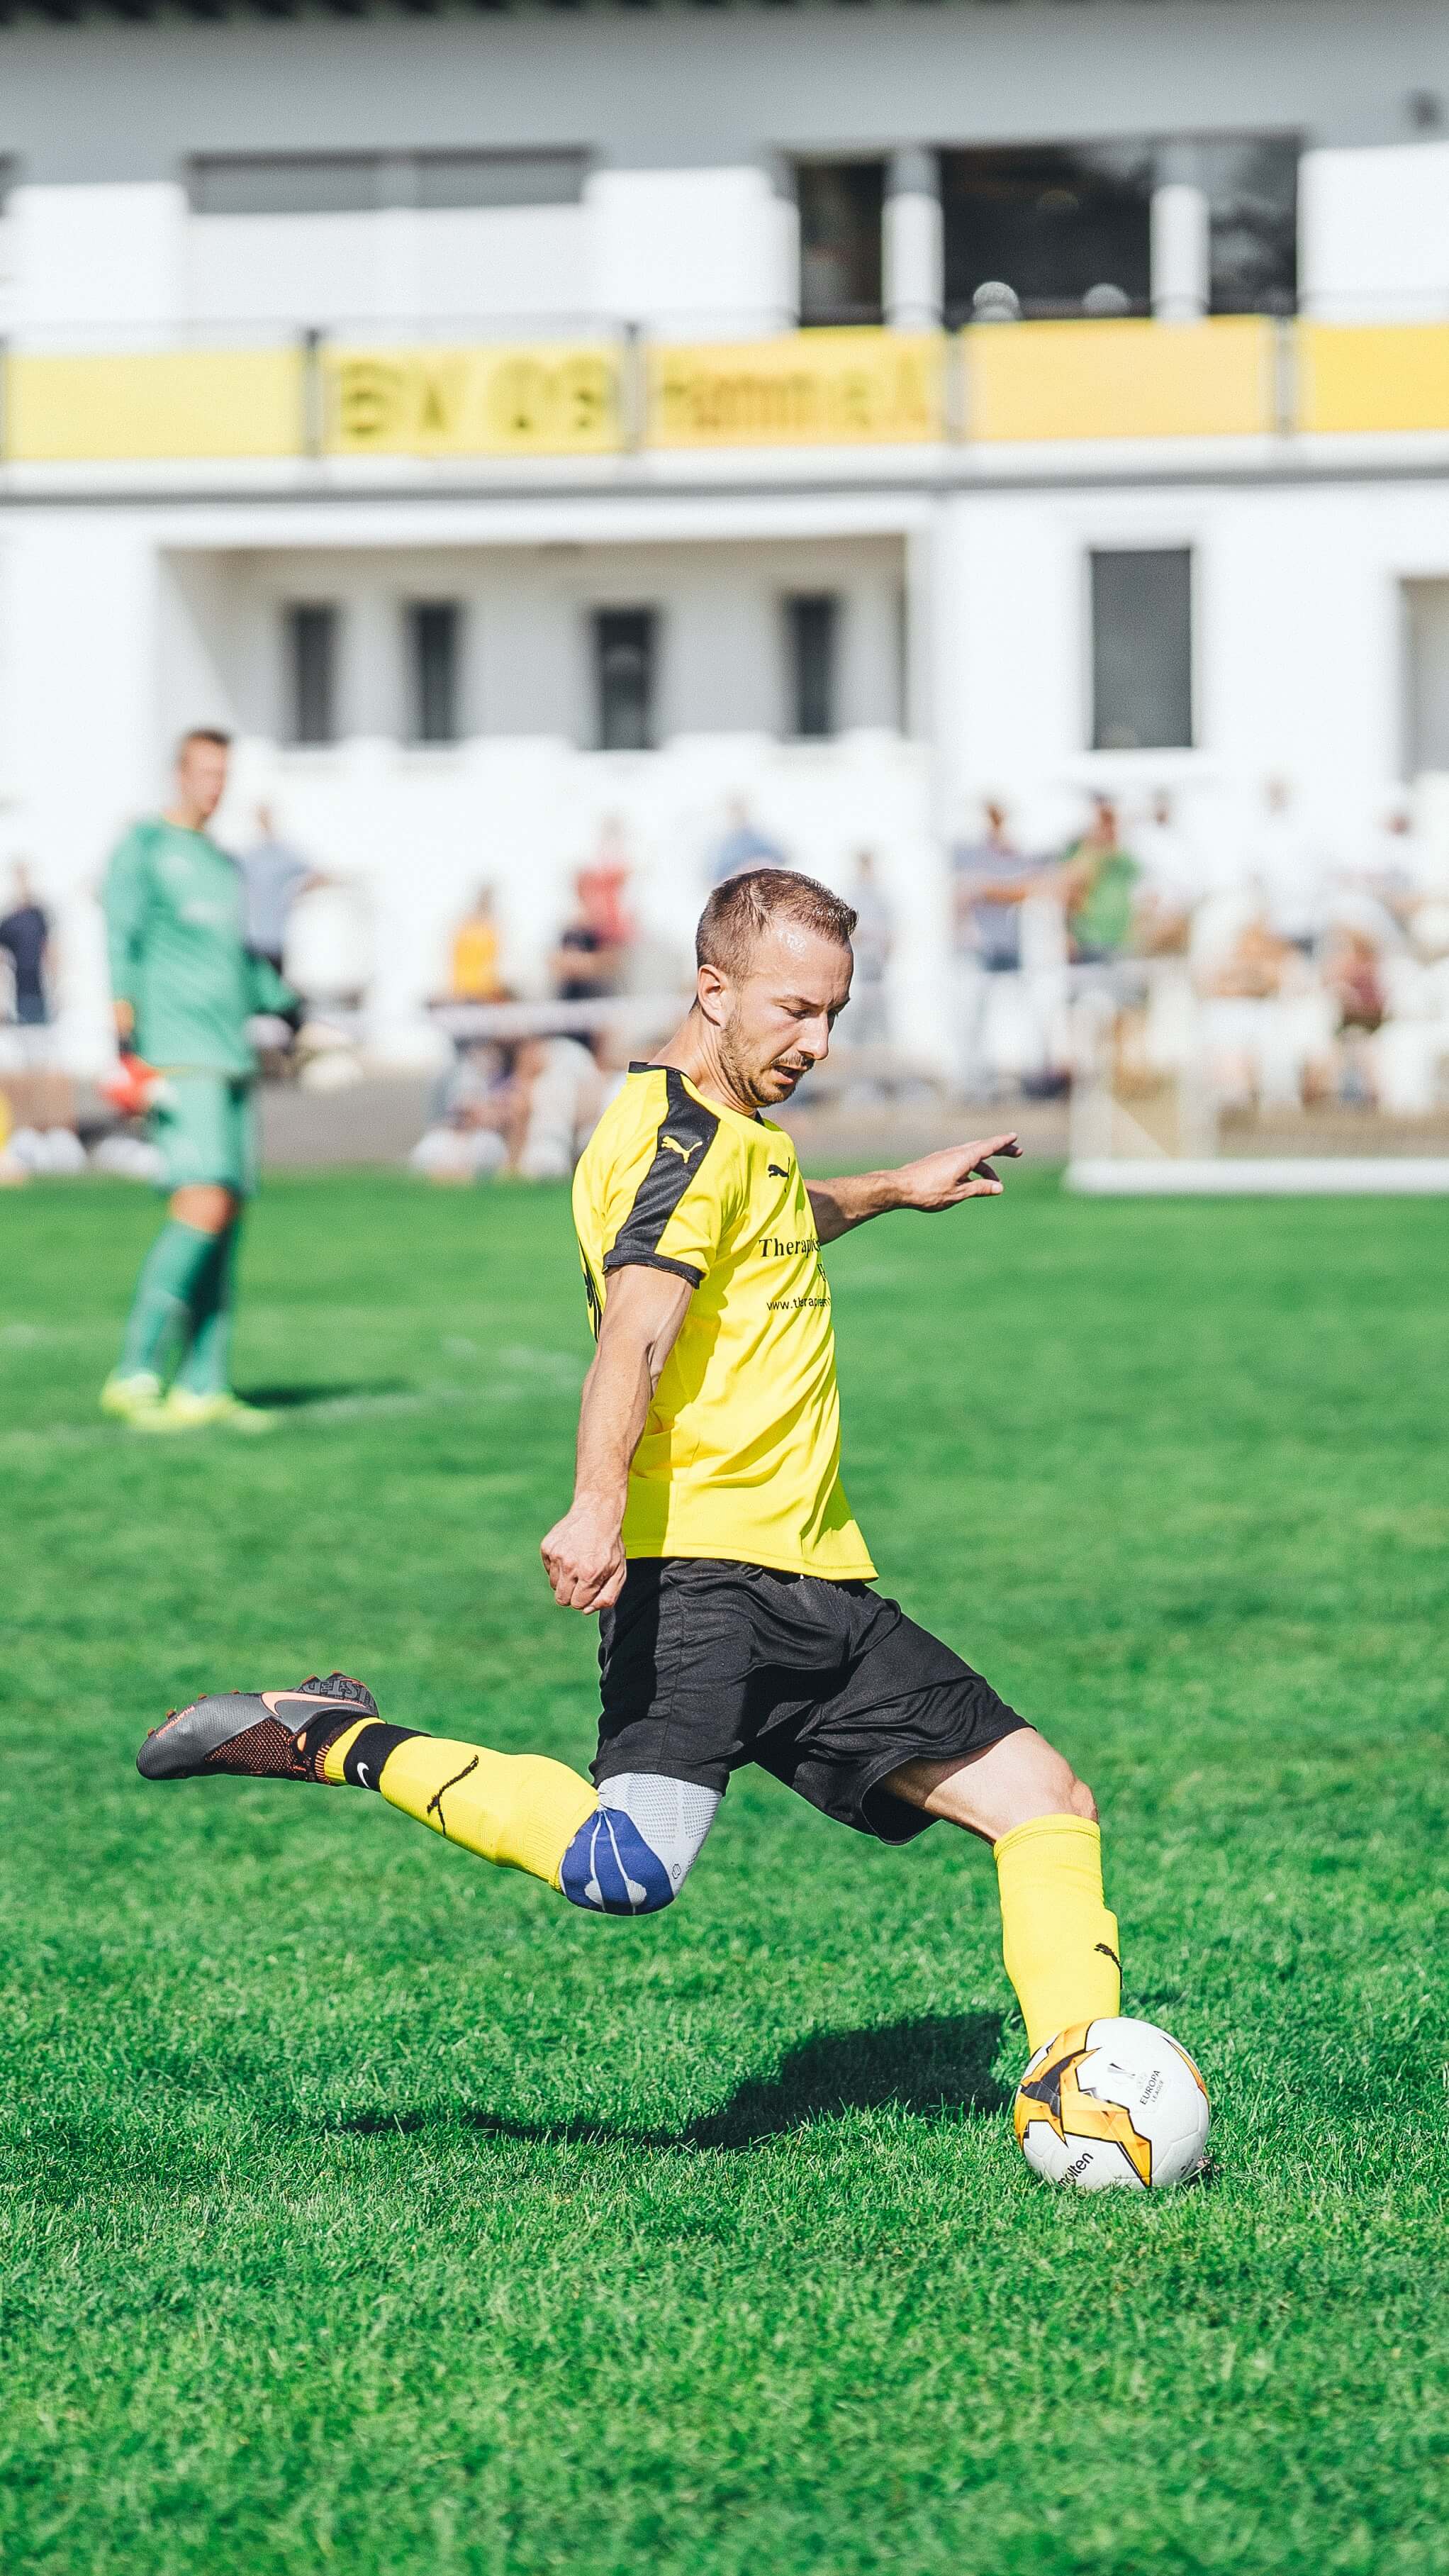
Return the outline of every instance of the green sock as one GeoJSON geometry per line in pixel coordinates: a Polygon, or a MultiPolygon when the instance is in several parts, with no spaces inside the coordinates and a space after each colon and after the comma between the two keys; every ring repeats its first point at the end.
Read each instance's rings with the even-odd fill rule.
{"type": "Polygon", "coordinates": [[[144,1370],[159,1374],[167,1345],[174,1336],[189,1334],[196,1279],[213,1253],[216,1237],[171,1217],[149,1251],[138,1280],[118,1365],[119,1375],[130,1376],[144,1370]]]}
{"type": "Polygon", "coordinates": [[[213,1257],[199,1268],[191,1301],[191,1342],[177,1372],[176,1383],[202,1395],[223,1392],[229,1384],[230,1337],[234,1294],[235,1263],[239,1221],[234,1219],[213,1241],[213,1257]]]}

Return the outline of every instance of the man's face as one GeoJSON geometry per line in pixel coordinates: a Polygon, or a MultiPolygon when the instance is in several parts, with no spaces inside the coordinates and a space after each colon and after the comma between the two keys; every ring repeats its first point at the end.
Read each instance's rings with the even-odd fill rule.
{"type": "Polygon", "coordinates": [[[737,983],[721,977],[701,986],[701,1005],[718,1030],[722,1064],[741,1097],[765,1109],[789,1101],[803,1075],[827,1056],[831,1029],[849,997],[853,964],[852,951],[796,922],[785,921],[765,932],[755,944],[746,973],[737,983]]]}
{"type": "Polygon", "coordinates": [[[200,824],[208,821],[220,803],[226,787],[228,768],[228,752],[224,746],[202,741],[192,741],[185,746],[177,764],[177,785],[180,800],[200,824]]]}

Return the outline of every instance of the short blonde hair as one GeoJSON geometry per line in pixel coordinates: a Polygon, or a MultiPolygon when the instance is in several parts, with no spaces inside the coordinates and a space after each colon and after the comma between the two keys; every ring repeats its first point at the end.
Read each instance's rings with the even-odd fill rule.
{"type": "Polygon", "coordinates": [[[774,922],[792,921],[848,949],[857,920],[856,910],[824,885],[808,876],[780,868],[757,868],[729,878],[712,892],[697,925],[696,960],[735,980],[746,974],[756,941],[774,922]]]}

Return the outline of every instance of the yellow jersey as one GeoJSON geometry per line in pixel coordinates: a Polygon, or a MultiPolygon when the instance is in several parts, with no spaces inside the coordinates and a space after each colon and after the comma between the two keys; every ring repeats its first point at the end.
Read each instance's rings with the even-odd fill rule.
{"type": "Polygon", "coordinates": [[[634,1264],[663,1269],[689,1282],[694,1293],[660,1380],[630,1470],[622,1540],[628,1557],[719,1558],[844,1580],[874,1577],[875,1570],[840,1485],[840,1421],[830,1297],[813,1213],[792,1142],[783,1128],[708,1100],[675,1068],[635,1066],[596,1127],[575,1174],[573,1205],[593,1329],[597,1335],[612,1272],[634,1264]]]}

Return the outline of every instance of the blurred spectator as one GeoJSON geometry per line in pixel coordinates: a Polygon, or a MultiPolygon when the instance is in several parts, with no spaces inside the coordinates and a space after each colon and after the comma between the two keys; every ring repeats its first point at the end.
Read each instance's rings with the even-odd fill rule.
{"type": "Polygon", "coordinates": [[[990,798],[983,805],[984,831],[978,839],[957,845],[951,853],[956,953],[972,958],[987,972],[1015,972],[1021,965],[1021,904],[1041,875],[1039,864],[1023,857],[1011,835],[1006,807],[990,798]]]}
{"type": "Polygon", "coordinates": [[[271,809],[263,804],[256,809],[257,842],[242,855],[245,890],[245,935],[248,948],[281,973],[289,916],[299,894],[320,880],[308,861],[277,834],[271,809]]]}
{"type": "Polygon", "coordinates": [[[873,852],[863,849],[858,855],[848,899],[857,911],[857,924],[851,939],[855,963],[846,1033],[853,1044],[864,1046],[886,1045],[890,1037],[885,981],[894,940],[890,907],[876,874],[873,852]]]}
{"type": "Polygon", "coordinates": [[[438,1183],[469,1183],[506,1172],[527,1180],[567,1179],[603,1105],[603,1081],[590,1049],[573,1038],[538,1036],[520,1040],[508,1048],[489,1046],[470,1049],[449,1077],[435,1120],[409,1157],[412,1168],[438,1183]]]}
{"type": "Polygon", "coordinates": [[[568,1179],[597,1119],[603,1100],[602,1080],[592,1052],[574,1038],[561,1036],[529,1038],[519,1047],[515,1064],[513,1113],[510,1134],[510,1167],[524,1180],[568,1179]]]}
{"type": "Polygon", "coordinates": [[[632,867],[623,826],[618,817],[607,817],[601,825],[595,858],[577,875],[576,888],[583,916],[598,930],[607,947],[622,953],[632,944],[635,929],[627,907],[626,894],[632,867]]]}
{"type": "Polygon", "coordinates": [[[1137,860],[1122,844],[1117,807],[1109,795],[1095,794],[1091,823],[1065,854],[1060,887],[1073,961],[1082,964],[1114,963],[1128,951],[1132,939],[1135,892],[1141,872],[1137,860]]]}
{"type": "Polygon", "coordinates": [[[485,884],[478,889],[471,907],[455,929],[451,943],[449,997],[452,1001],[487,1003],[501,998],[504,988],[501,970],[501,942],[492,887],[485,884]]]}
{"type": "Polygon", "coordinates": [[[22,1030],[46,1031],[50,1017],[48,995],[51,931],[48,915],[36,900],[25,865],[17,864],[13,872],[11,904],[0,921],[0,949],[8,959],[13,985],[13,1018],[22,1030]]]}
{"type": "Polygon", "coordinates": [[[1385,991],[1378,945],[1366,931],[1344,924],[1332,932],[1323,963],[1324,984],[1337,1003],[1340,1031],[1377,1032],[1385,1016],[1385,991]]]}
{"type": "Polygon", "coordinates": [[[1134,834],[1134,850],[1141,872],[1137,887],[1135,913],[1135,944],[1144,955],[1181,954],[1186,949],[1191,917],[1203,891],[1202,872],[1187,841],[1174,818],[1172,798],[1165,789],[1155,793],[1147,819],[1134,834]]]}
{"type": "Polygon", "coordinates": [[[1292,788],[1282,776],[1269,778],[1264,787],[1264,814],[1249,849],[1249,870],[1263,897],[1269,924],[1275,933],[1305,956],[1310,955],[1322,926],[1323,910],[1322,870],[1293,811],[1292,788]]]}
{"type": "Polygon", "coordinates": [[[587,870],[575,879],[576,908],[560,934],[551,964],[556,996],[561,1001],[586,1001],[609,997],[618,991],[623,953],[606,937],[605,922],[585,897],[584,887],[587,870]]]}
{"type": "Polygon", "coordinates": [[[794,864],[786,853],[754,824],[745,800],[737,797],[731,800],[727,808],[728,826],[710,861],[708,873],[712,884],[717,885],[747,870],[764,867],[789,868],[794,864]]]}

